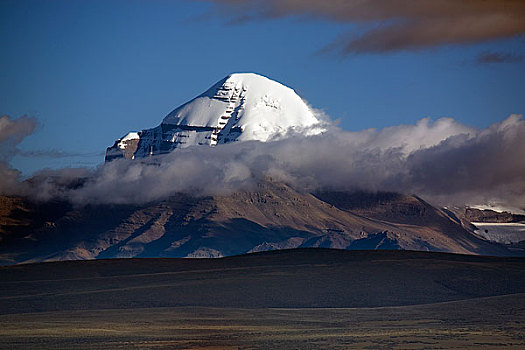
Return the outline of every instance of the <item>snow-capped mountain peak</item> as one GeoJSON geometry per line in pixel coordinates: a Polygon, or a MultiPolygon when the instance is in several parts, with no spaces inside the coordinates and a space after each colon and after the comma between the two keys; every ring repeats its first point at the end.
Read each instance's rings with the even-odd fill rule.
{"type": "Polygon", "coordinates": [[[136,133],[132,132],[117,141],[107,150],[106,159],[143,157],[170,152],[175,149],[198,145],[214,146],[218,144],[240,141],[256,140],[265,142],[285,137],[291,133],[314,134],[322,131],[321,123],[308,106],[292,89],[265,77],[252,73],[235,73],[228,76],[218,82],[205,92],[169,113],[159,126],[136,133]]]}

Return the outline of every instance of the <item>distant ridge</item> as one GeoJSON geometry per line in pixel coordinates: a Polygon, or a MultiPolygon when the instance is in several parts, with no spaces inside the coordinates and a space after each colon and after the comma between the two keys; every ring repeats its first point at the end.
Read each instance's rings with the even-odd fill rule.
{"type": "Polygon", "coordinates": [[[90,309],[120,309],[150,307],[195,306],[257,308],[278,307],[373,307],[423,304],[520,293],[525,293],[525,259],[473,256],[426,252],[398,251],[349,251],[317,248],[264,252],[218,259],[116,259],[28,264],[0,267],[0,314],[42,311],[90,309]]]}

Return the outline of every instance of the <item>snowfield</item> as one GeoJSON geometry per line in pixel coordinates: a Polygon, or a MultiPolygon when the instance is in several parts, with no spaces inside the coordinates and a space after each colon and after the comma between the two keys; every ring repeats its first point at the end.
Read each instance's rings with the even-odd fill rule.
{"type": "Polygon", "coordinates": [[[479,229],[474,232],[479,235],[491,241],[494,241],[502,243],[516,243],[525,240],[525,223],[493,223],[471,222],[479,229]]]}
{"type": "Polygon", "coordinates": [[[323,132],[323,122],[317,118],[311,108],[290,88],[268,78],[252,73],[238,73],[227,76],[205,92],[187,103],[177,108],[167,115],[159,126],[137,132],[131,132],[121,139],[112,147],[108,148],[107,159],[144,157],[171,152],[175,149],[198,145],[213,146],[226,143],[255,140],[264,142],[281,139],[293,134],[312,135],[323,132]],[[139,143],[125,143],[130,139],[139,139],[139,143]],[[134,147],[125,152],[126,147],[134,147]]]}

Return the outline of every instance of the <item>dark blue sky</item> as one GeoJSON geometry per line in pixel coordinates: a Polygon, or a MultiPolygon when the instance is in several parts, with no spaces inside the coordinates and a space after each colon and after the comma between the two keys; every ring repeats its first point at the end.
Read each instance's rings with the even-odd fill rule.
{"type": "Polygon", "coordinates": [[[323,109],[333,119],[339,119],[341,128],[352,131],[413,123],[424,117],[452,117],[467,125],[484,128],[514,113],[523,114],[525,110],[525,40],[521,37],[467,45],[439,46],[410,51],[352,54],[344,57],[336,53],[319,53],[322,49],[344,36],[362,30],[360,25],[326,19],[296,16],[240,21],[216,11],[217,7],[206,2],[156,0],[140,1],[76,1],[0,0],[0,114],[15,118],[24,115],[37,117],[40,125],[19,147],[24,152],[39,151],[41,156],[16,156],[11,163],[26,174],[44,167],[77,166],[94,166],[103,161],[104,149],[128,131],[157,126],[168,112],[204,91],[215,82],[231,72],[256,72],[291,86],[315,108],[323,109]],[[481,63],[476,60],[482,53],[502,53],[513,59],[495,63],[481,63]]]}

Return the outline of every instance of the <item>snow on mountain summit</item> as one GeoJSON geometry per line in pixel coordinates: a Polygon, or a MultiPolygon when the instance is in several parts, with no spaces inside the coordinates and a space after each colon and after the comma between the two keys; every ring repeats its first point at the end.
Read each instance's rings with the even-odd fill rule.
{"type": "Polygon", "coordinates": [[[158,127],[137,132],[130,132],[106,151],[106,161],[118,158],[133,158],[166,153],[178,148],[183,148],[195,145],[213,145],[241,141],[256,140],[265,142],[282,138],[292,133],[298,133],[308,135],[322,132],[321,122],[303,100],[296,94],[294,90],[268,78],[252,73],[236,73],[228,76],[218,82],[205,92],[169,113],[158,127]]]}

